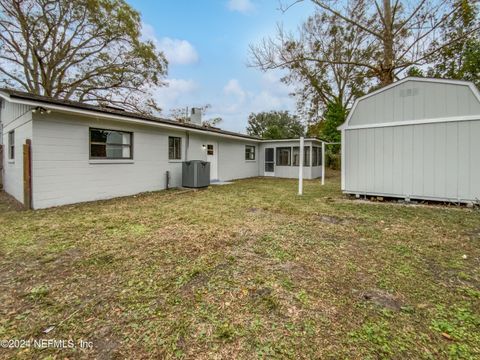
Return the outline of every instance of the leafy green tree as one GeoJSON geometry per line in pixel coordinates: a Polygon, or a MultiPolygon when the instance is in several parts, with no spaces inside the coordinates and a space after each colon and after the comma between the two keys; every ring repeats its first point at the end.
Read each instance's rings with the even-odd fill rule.
{"type": "Polygon", "coordinates": [[[155,87],[164,85],[162,80],[167,71],[167,62],[163,54],[156,50],[152,42],[141,40],[141,15],[123,0],[0,0],[0,85],[54,98],[69,99],[89,103],[111,105],[129,110],[149,113],[160,110],[151,96],[155,87]]]}
{"type": "MultiPolygon", "coordinates": [[[[340,131],[336,129],[345,122],[347,115],[347,110],[340,103],[330,102],[327,106],[323,119],[317,122],[312,124],[308,127],[307,136],[312,137],[317,137],[323,140],[330,142],[340,142],[341,138],[340,131]]],[[[330,149],[334,153],[338,153],[340,149],[340,145],[331,145],[330,149]]]]}
{"type": "MultiPolygon", "coordinates": [[[[442,27],[443,37],[443,41],[448,44],[444,48],[429,59],[432,64],[425,73],[428,77],[446,78],[473,81],[480,89],[480,36],[479,31],[473,32],[473,36],[462,36],[465,34],[472,33],[472,30],[478,28],[480,22],[479,18],[478,1],[466,0],[457,0],[456,3],[457,10],[451,20],[442,27]],[[456,38],[460,38],[460,40],[453,42],[450,41],[456,38]]],[[[418,71],[417,75],[423,75],[422,70],[416,69],[413,71],[418,71]]]]}
{"type": "Polygon", "coordinates": [[[250,113],[248,120],[247,133],[253,136],[257,136],[266,139],[275,139],[298,138],[306,133],[303,125],[296,115],[292,115],[287,111],[269,111],[271,112],[250,113]]]}

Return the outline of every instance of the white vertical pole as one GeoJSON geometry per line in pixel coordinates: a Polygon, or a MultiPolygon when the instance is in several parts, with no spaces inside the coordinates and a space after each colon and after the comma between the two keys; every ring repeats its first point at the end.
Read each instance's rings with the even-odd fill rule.
{"type": "Polygon", "coordinates": [[[303,193],[303,176],[304,148],[304,137],[300,137],[300,141],[299,156],[300,154],[299,163],[299,178],[298,191],[298,195],[302,195],[303,193]]]}
{"type": "Polygon", "coordinates": [[[322,156],[322,175],[321,184],[324,185],[325,181],[325,144],[322,140],[321,146],[322,156]]]}

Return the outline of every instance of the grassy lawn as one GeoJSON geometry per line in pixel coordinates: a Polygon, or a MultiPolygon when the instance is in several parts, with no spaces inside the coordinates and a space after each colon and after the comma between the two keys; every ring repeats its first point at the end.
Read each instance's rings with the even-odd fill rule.
{"type": "Polygon", "coordinates": [[[280,179],[249,179],[196,192],[167,191],[126,198],[39,211],[19,211],[3,200],[0,205],[0,339],[67,339],[93,341],[94,350],[70,349],[0,349],[0,358],[37,358],[245,358],[265,357],[290,358],[480,358],[480,211],[463,208],[436,206],[406,206],[394,203],[370,203],[348,199],[340,193],[338,177],[333,177],[322,188],[317,181],[306,182],[304,197],[296,196],[296,181],[280,179]]]}

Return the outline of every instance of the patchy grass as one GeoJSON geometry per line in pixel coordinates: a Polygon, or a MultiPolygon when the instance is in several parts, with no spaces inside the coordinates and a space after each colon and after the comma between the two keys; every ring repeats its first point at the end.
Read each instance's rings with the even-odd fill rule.
{"type": "Polygon", "coordinates": [[[408,206],[391,203],[369,203],[345,198],[339,190],[338,177],[333,177],[322,187],[317,180],[305,182],[305,196],[296,196],[296,181],[264,178],[237,181],[232,185],[212,187],[206,190],[182,193],[173,190],[114,200],[36,211],[20,211],[11,204],[0,201],[0,339],[73,339],[93,342],[94,349],[0,349],[0,358],[41,358],[245,358],[266,357],[299,358],[480,358],[480,212],[464,208],[435,206],[408,206]]]}

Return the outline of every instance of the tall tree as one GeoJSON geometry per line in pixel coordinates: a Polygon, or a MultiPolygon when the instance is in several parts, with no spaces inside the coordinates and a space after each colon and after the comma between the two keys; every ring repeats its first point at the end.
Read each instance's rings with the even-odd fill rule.
{"type": "MultiPolygon", "coordinates": [[[[392,82],[411,66],[424,66],[430,57],[450,45],[466,37],[479,30],[478,26],[474,27],[469,31],[447,40],[442,38],[441,29],[453,16],[460,4],[451,0],[420,0],[416,1],[396,0],[382,0],[381,2],[370,0],[337,1],[333,0],[311,0],[318,8],[320,12],[338,17],[355,28],[356,32],[366,37],[364,44],[370,51],[365,52],[367,56],[354,64],[364,72],[366,77],[375,79],[382,85],[386,85],[392,82]]],[[[326,64],[342,64],[347,65],[351,63],[349,59],[341,59],[333,61],[319,53],[317,57],[311,60],[326,64]]],[[[290,0],[282,6],[284,10],[304,0],[290,0]]],[[[265,49],[264,53],[276,50],[271,48],[265,49]]]]}
{"type": "Polygon", "coordinates": [[[456,12],[450,21],[442,27],[443,41],[448,43],[451,39],[460,38],[462,39],[444,47],[441,51],[433,55],[429,60],[433,65],[428,68],[427,75],[431,77],[450,78],[471,81],[475,83],[480,89],[480,32],[473,32],[472,36],[462,37],[463,34],[469,33],[480,25],[478,5],[480,1],[466,0],[456,0],[458,6],[456,12]]]}
{"type": "MultiPolygon", "coordinates": [[[[347,109],[338,103],[330,102],[327,106],[322,119],[319,121],[308,126],[307,132],[307,136],[320,138],[329,142],[336,143],[340,142],[341,138],[340,131],[336,129],[345,122],[347,115],[347,109]]],[[[333,153],[338,153],[340,149],[340,145],[334,144],[330,148],[333,153]]]]}
{"type": "Polygon", "coordinates": [[[132,111],[151,112],[159,110],[151,96],[151,91],[154,87],[163,85],[162,80],[167,70],[167,62],[163,54],[157,51],[152,43],[140,40],[141,21],[139,13],[122,0],[0,0],[0,83],[5,86],[55,98],[70,99],[88,103],[98,103],[116,106],[132,111]]]}
{"type": "MultiPolygon", "coordinates": [[[[355,27],[338,16],[318,11],[299,28],[298,35],[288,34],[279,26],[275,38],[264,39],[259,45],[250,45],[251,65],[256,66],[265,71],[279,68],[288,70],[288,75],[283,78],[283,82],[296,86],[295,94],[299,113],[305,118],[311,121],[316,121],[325,109],[326,104],[333,102],[345,107],[349,106],[355,97],[362,96],[368,82],[363,73],[362,68],[358,66],[372,49],[365,45],[366,37],[364,33],[356,31],[355,27]]],[[[349,8],[351,18],[362,18],[362,9],[355,8],[349,8]]]]}
{"type": "Polygon", "coordinates": [[[304,135],[305,130],[303,125],[297,116],[292,115],[287,111],[269,111],[271,112],[250,113],[248,120],[247,133],[253,136],[257,136],[266,139],[276,139],[297,138],[304,135]]]}

